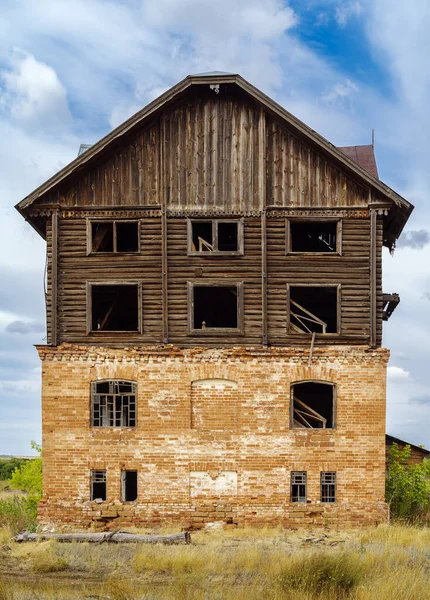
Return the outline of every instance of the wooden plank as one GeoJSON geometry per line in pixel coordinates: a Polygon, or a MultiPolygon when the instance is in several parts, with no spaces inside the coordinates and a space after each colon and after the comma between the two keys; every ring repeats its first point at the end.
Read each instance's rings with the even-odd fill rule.
{"type": "Polygon", "coordinates": [[[163,343],[167,345],[169,336],[168,313],[168,258],[167,254],[168,250],[167,243],[167,205],[169,201],[169,186],[167,185],[166,158],[165,119],[162,115],[160,119],[160,133],[159,138],[160,146],[159,169],[159,179],[162,183],[160,192],[161,212],[161,243],[162,265],[162,335],[163,343]]]}
{"type": "MultiPolygon", "coordinates": [[[[376,311],[377,295],[376,291],[377,287],[376,277],[377,265],[377,245],[376,241],[377,227],[377,214],[375,210],[371,210],[370,213],[370,289],[370,344],[372,347],[376,347],[377,335],[377,322],[376,318],[377,316],[376,311]]],[[[371,196],[371,191],[369,191],[369,196],[371,196]]]]}
{"type": "Polygon", "coordinates": [[[52,214],[52,259],[51,278],[52,276],[51,289],[51,334],[50,345],[57,346],[57,319],[58,309],[57,305],[58,289],[58,226],[59,222],[58,209],[54,207],[52,214]]]}

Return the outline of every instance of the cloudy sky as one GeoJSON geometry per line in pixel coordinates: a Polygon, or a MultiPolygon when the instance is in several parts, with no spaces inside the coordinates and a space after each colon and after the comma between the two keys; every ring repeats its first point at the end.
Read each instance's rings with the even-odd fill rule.
{"type": "Polygon", "coordinates": [[[430,3],[426,0],[128,0],[1,0],[0,13],[0,265],[2,284],[0,294],[0,453],[30,454],[30,439],[40,440],[40,364],[33,344],[45,342],[43,289],[44,243],[12,208],[18,201],[75,157],[80,143],[93,143],[187,74],[216,70],[239,73],[336,145],[370,144],[372,127],[375,131],[377,161],[381,179],[417,206],[392,258],[384,252],[384,291],[400,293],[402,301],[384,330],[384,344],[392,349],[388,381],[388,433],[430,448],[430,210],[427,191],[430,187],[430,71],[427,60],[430,55],[430,3]]]}

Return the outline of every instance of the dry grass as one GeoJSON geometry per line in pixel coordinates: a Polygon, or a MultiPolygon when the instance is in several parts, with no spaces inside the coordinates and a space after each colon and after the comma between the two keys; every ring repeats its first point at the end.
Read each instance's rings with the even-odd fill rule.
{"type": "MultiPolygon", "coordinates": [[[[232,529],[193,533],[190,546],[152,546],[128,544],[121,545],[61,544],[50,542],[0,545],[0,600],[74,600],[96,597],[100,600],[372,600],[430,600],[430,529],[393,525],[367,529],[330,532],[291,531],[280,529],[232,529]]],[[[0,532],[0,540],[10,540],[10,532],[0,532]]]]}

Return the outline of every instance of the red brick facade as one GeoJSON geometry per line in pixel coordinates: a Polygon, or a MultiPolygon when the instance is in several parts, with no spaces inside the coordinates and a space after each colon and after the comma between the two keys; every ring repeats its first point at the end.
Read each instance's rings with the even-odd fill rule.
{"type": "Polygon", "coordinates": [[[309,349],[287,348],[179,349],[171,346],[114,349],[63,344],[57,347],[38,346],[43,365],[43,430],[44,496],[39,508],[40,523],[77,527],[96,526],[107,527],[150,524],[166,519],[176,520],[186,526],[198,526],[214,520],[243,524],[253,522],[292,525],[366,524],[386,521],[389,512],[384,502],[386,366],[389,351],[365,346],[315,348],[309,366],[309,349]],[[127,380],[137,382],[137,422],[134,428],[91,427],[91,382],[107,379],[127,380]],[[337,401],[335,429],[291,429],[290,390],[292,383],[311,380],[335,383],[337,401]],[[290,471],[307,471],[307,503],[290,503],[290,471]],[[90,475],[92,470],[107,470],[107,501],[100,504],[90,500],[90,475]],[[121,502],[121,470],[138,470],[138,496],[135,502],[121,502]],[[336,503],[320,503],[320,472],[336,472],[336,503]]]}

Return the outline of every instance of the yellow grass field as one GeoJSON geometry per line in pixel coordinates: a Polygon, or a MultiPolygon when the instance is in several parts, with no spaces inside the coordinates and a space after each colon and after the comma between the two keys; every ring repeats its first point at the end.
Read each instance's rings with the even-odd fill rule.
{"type": "MultiPolygon", "coordinates": [[[[430,528],[392,525],[364,529],[339,531],[232,528],[203,531],[192,533],[192,543],[187,546],[151,546],[140,544],[104,544],[41,542],[18,544],[12,540],[11,531],[6,528],[0,529],[0,600],[142,600],[308,600],[312,599],[327,600],[345,599],[368,600],[430,600],[430,528]]],[[[160,533],[173,533],[179,531],[179,527],[167,526],[160,533]]]]}

